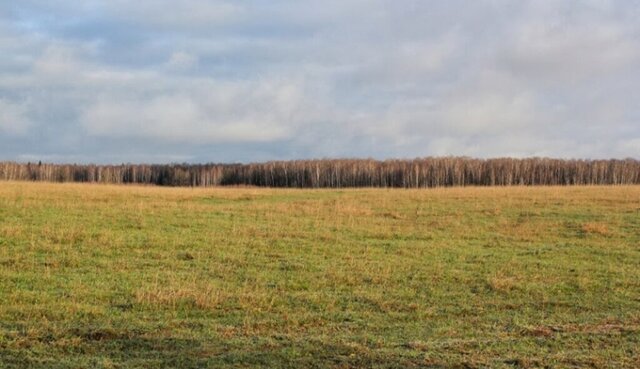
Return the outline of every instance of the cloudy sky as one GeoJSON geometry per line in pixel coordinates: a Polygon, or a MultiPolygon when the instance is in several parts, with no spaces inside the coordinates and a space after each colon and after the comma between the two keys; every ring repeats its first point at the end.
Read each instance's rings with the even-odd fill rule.
{"type": "Polygon", "coordinates": [[[86,0],[0,1],[0,160],[115,163],[126,162],[243,162],[282,159],[338,157],[409,158],[435,155],[500,156],[544,156],[574,158],[640,157],[640,3],[635,1],[409,0],[330,0],[316,1],[244,0],[224,1],[202,0],[86,0]]]}

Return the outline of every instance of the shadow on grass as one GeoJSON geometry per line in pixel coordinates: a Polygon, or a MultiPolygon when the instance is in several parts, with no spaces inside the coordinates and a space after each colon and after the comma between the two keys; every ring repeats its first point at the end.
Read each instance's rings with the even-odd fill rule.
{"type": "Polygon", "coordinates": [[[0,343],[0,367],[4,369],[15,369],[32,368],[36,369],[101,368],[298,368],[443,368],[448,366],[427,365],[421,357],[388,352],[382,353],[375,350],[363,350],[340,344],[324,344],[316,342],[300,342],[292,343],[285,340],[275,345],[265,343],[261,339],[225,342],[214,339],[204,342],[198,340],[169,338],[155,338],[115,335],[111,332],[91,331],[77,336],[81,341],[71,346],[60,345],[63,340],[34,342],[24,347],[6,347],[0,343]]]}

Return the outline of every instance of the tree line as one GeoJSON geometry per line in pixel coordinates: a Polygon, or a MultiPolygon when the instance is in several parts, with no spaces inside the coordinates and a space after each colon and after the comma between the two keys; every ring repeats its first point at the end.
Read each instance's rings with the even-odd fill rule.
{"type": "Polygon", "coordinates": [[[640,184],[640,161],[635,159],[587,160],[573,160],[542,158],[511,158],[479,159],[463,157],[431,157],[409,160],[335,159],[279,161],[247,164],[182,164],[148,165],[143,164],[91,165],[0,162],[0,179],[18,181],[81,182],[121,184],[147,184],[167,186],[203,186],[246,185],[251,186],[309,188],[374,187],[422,188],[426,187],[469,186],[554,185],[603,185],[640,184]]]}

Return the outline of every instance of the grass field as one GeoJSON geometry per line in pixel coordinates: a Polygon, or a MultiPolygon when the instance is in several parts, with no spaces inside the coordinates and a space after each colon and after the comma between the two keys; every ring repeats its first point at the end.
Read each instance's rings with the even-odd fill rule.
{"type": "Polygon", "coordinates": [[[487,368],[640,368],[640,187],[561,187],[465,188],[418,190],[351,189],[347,190],[280,190],[245,188],[198,189],[2,182],[0,186],[0,368],[235,368],[256,367],[289,368],[487,368]]]}

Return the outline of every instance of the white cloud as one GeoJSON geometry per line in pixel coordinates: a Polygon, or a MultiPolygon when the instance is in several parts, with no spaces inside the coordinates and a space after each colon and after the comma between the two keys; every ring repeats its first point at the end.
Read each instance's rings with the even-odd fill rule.
{"type": "Polygon", "coordinates": [[[16,103],[0,99],[0,133],[9,134],[7,135],[16,136],[23,135],[27,133],[31,123],[27,116],[29,110],[25,103],[16,103]]]}
{"type": "Polygon", "coordinates": [[[225,160],[256,160],[318,156],[374,156],[471,155],[475,156],[532,155],[605,157],[610,156],[637,156],[640,110],[634,98],[640,84],[640,4],[620,2],[492,1],[403,2],[354,0],[318,2],[214,1],[89,1],[81,3],[59,0],[54,5],[33,1],[0,3],[0,132],[0,156],[38,155],[38,149],[51,157],[81,158],[83,153],[120,159],[124,149],[135,160],[172,157],[193,160],[223,160],[204,156],[211,147],[225,147],[225,160]],[[20,133],[25,152],[7,151],[20,133]],[[76,144],[78,152],[64,152],[76,144]],[[34,132],[58,133],[29,135],[34,132]]]}
{"type": "Polygon", "coordinates": [[[180,1],[162,0],[138,0],[133,2],[125,0],[113,0],[101,3],[104,12],[118,18],[138,24],[148,24],[160,29],[165,28],[169,30],[176,27],[185,30],[196,27],[211,27],[233,21],[242,14],[242,8],[238,3],[217,0],[213,1],[205,0],[184,0],[180,1]]]}
{"type": "Polygon", "coordinates": [[[197,64],[198,58],[194,55],[180,51],[172,53],[169,59],[166,64],[169,69],[183,70],[188,69],[192,67],[197,64]]]}
{"type": "Polygon", "coordinates": [[[483,94],[472,94],[450,101],[446,103],[439,117],[446,124],[460,134],[477,134],[502,132],[506,130],[526,127],[535,122],[536,114],[532,98],[526,94],[506,95],[485,90],[483,94]]]}
{"type": "Polygon", "coordinates": [[[640,60],[640,44],[637,26],[613,19],[604,11],[594,11],[588,8],[578,8],[571,12],[564,12],[548,5],[537,11],[538,17],[522,19],[514,26],[505,58],[514,72],[537,79],[541,79],[558,84],[576,83],[586,79],[591,80],[602,79],[607,76],[635,66],[640,60]]]}
{"type": "Polygon", "coordinates": [[[134,137],[172,142],[199,144],[208,143],[235,142],[254,142],[269,141],[284,138],[289,134],[286,126],[279,126],[277,121],[272,120],[267,117],[257,117],[250,114],[235,117],[227,115],[220,117],[208,116],[203,108],[187,97],[181,96],[162,96],[149,101],[132,102],[128,101],[103,101],[89,107],[82,117],[82,124],[91,136],[118,138],[134,137]]]}
{"type": "Polygon", "coordinates": [[[630,139],[625,139],[621,140],[615,148],[614,151],[620,153],[618,154],[622,156],[627,155],[631,156],[630,153],[636,153],[640,152],[640,138],[632,138],[630,139]]]}
{"type": "Polygon", "coordinates": [[[142,96],[130,92],[122,96],[106,95],[86,108],[81,117],[81,124],[89,135],[101,137],[136,137],[146,139],[159,139],[164,141],[199,144],[230,142],[267,142],[289,138],[295,131],[298,120],[305,119],[301,113],[305,103],[303,93],[296,84],[276,81],[244,82],[191,81],[167,83],[165,89],[176,88],[171,94],[162,94],[149,98],[141,90],[142,96]]]}

